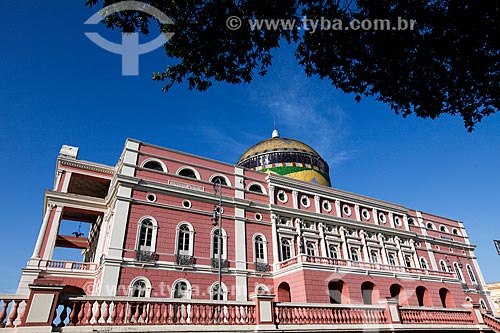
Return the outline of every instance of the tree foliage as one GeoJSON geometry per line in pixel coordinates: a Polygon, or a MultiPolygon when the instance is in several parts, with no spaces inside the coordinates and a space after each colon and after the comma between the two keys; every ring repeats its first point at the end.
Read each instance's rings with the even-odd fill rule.
{"type": "MultiPolygon", "coordinates": [[[[165,82],[164,91],[178,83],[187,82],[190,89],[206,90],[216,81],[238,84],[251,82],[256,75],[265,75],[272,62],[271,51],[285,41],[296,46],[295,56],[307,75],[329,80],[333,86],[347,93],[354,93],[357,100],[364,96],[372,96],[388,105],[398,114],[405,116],[412,114],[425,118],[435,118],[444,113],[461,116],[469,132],[486,116],[496,112],[500,105],[500,28],[499,24],[500,4],[494,1],[438,0],[339,0],[335,1],[293,0],[214,0],[210,1],[192,0],[143,0],[147,3],[161,10],[174,21],[173,25],[160,25],[161,30],[176,33],[164,46],[167,56],[177,62],[154,74],[153,79],[165,82]],[[354,19],[389,19],[393,25],[401,18],[416,21],[415,30],[345,30],[319,29],[315,31],[300,29],[304,16],[309,20],[338,19],[346,25],[354,19]],[[276,29],[252,29],[249,19],[271,19],[296,20],[295,30],[281,26],[276,29]],[[232,30],[225,25],[229,16],[240,17],[243,23],[240,29],[232,30]]],[[[151,25],[160,23],[143,13],[137,12],[122,12],[109,16],[105,21],[109,28],[148,33],[151,25]]],[[[86,4],[107,6],[121,0],[87,0],[86,4]]]]}

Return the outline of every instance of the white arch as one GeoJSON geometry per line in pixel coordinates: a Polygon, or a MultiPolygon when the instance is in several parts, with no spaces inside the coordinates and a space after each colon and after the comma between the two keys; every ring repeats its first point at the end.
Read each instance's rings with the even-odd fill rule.
{"type": "Polygon", "coordinates": [[[429,229],[436,230],[436,228],[432,222],[427,222],[426,224],[426,228],[429,229]]]}
{"type": "Polygon", "coordinates": [[[194,228],[191,223],[190,223],[186,221],[182,221],[177,225],[176,229],[175,254],[186,255],[188,255],[193,256],[194,244],[194,228]],[[185,225],[188,227],[189,231],[189,248],[187,253],[183,252],[185,251],[180,251],[178,247],[179,245],[180,226],[185,225]]]}
{"type": "Polygon", "coordinates": [[[190,282],[186,279],[182,278],[179,278],[172,283],[171,294],[171,298],[174,298],[176,286],[179,283],[185,282],[187,288],[186,291],[186,299],[191,299],[192,297],[192,287],[190,282]]]}
{"type": "Polygon", "coordinates": [[[449,233],[449,231],[447,227],[443,225],[440,226],[440,231],[442,232],[449,233]]]}
{"type": "Polygon", "coordinates": [[[260,294],[262,292],[260,291],[261,289],[265,292],[270,292],[270,290],[268,286],[264,284],[258,284],[255,286],[255,290],[254,290],[256,294],[260,294]]]}
{"type": "Polygon", "coordinates": [[[224,178],[226,182],[228,187],[232,187],[232,184],[229,178],[226,176],[222,174],[218,173],[211,175],[209,181],[210,182],[212,183],[214,178],[219,177],[224,178]]]}
{"type": "Polygon", "coordinates": [[[138,223],[136,239],[136,243],[135,248],[136,250],[140,250],[139,245],[140,239],[141,227],[143,223],[145,220],[149,220],[152,222],[153,226],[151,244],[149,251],[154,252],[155,252],[156,248],[157,235],[158,223],[154,217],[150,216],[144,216],[139,219],[138,223]]]}
{"type": "Polygon", "coordinates": [[[459,230],[457,228],[453,228],[452,230],[452,234],[459,236],[461,235],[459,230]]]}
{"type": "Polygon", "coordinates": [[[268,256],[267,247],[268,243],[266,238],[265,235],[259,232],[257,233],[255,233],[252,238],[253,250],[253,262],[266,263],[268,262],[268,256]],[[256,239],[259,235],[262,238],[263,244],[264,259],[261,259],[257,260],[256,253],[256,239]]]}
{"type": "Polygon", "coordinates": [[[143,276],[138,276],[132,280],[129,286],[129,296],[132,296],[133,294],[133,288],[136,282],[142,281],[145,283],[146,287],[145,293],[145,297],[150,297],[152,288],[152,285],[149,279],[143,276]]]}
{"type": "Polygon", "coordinates": [[[145,167],[144,166],[146,163],[151,161],[156,162],[160,164],[163,170],[163,172],[168,172],[168,169],[165,163],[162,161],[156,158],[147,158],[142,162],[141,167],[145,167]]]}
{"type": "Polygon", "coordinates": [[[465,283],[465,279],[463,275],[463,273],[459,266],[457,262],[454,262],[453,265],[455,271],[458,276],[457,278],[462,282],[465,283]]]}
{"type": "MultiPolygon", "coordinates": [[[[227,234],[224,228],[222,228],[222,259],[227,259],[227,234]]],[[[211,250],[210,254],[212,258],[215,258],[214,251],[215,250],[214,245],[214,234],[217,229],[218,232],[219,228],[218,227],[214,227],[211,231],[210,236],[211,234],[210,249],[211,250]]]]}
{"type": "MultiPolygon", "coordinates": [[[[250,190],[249,190],[251,186],[255,185],[259,187],[260,187],[261,190],[263,194],[267,194],[267,192],[265,188],[260,183],[256,182],[253,182],[249,183],[247,187],[247,191],[251,191],[250,190]]],[[[256,193],[257,192],[253,192],[252,190],[252,193],[256,193]]]]}
{"type": "MultiPolygon", "coordinates": [[[[223,295],[222,295],[223,300],[227,301],[228,291],[227,286],[223,283],[225,282],[221,282],[221,287],[223,295]]],[[[216,286],[218,286],[218,281],[216,281],[210,286],[210,290],[211,299],[212,299],[214,294],[213,293],[215,289],[216,286]]]]}
{"type": "Polygon", "coordinates": [[[195,175],[197,180],[201,180],[201,177],[198,171],[194,168],[190,166],[182,166],[177,170],[176,175],[179,175],[180,172],[184,170],[188,170],[192,171],[195,175]]]}

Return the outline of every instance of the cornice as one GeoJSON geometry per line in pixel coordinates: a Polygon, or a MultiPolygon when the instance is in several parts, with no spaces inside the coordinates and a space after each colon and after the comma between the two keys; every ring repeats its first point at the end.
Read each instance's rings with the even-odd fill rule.
{"type": "Polygon", "coordinates": [[[82,169],[102,173],[107,174],[114,175],[117,168],[106,165],[82,160],[63,158],[65,157],[58,157],[58,161],[60,165],[68,166],[82,169]]]}

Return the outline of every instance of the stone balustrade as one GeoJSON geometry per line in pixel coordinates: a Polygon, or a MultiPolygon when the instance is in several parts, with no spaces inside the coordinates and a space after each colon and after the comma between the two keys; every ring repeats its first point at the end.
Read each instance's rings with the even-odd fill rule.
{"type": "Polygon", "coordinates": [[[386,315],[386,306],[362,305],[342,305],[320,304],[279,303],[275,303],[274,311],[276,324],[287,325],[316,324],[369,324],[386,324],[388,321],[386,315]]]}
{"type": "Polygon", "coordinates": [[[399,310],[402,324],[442,324],[469,325],[475,324],[471,311],[464,309],[450,309],[418,307],[400,307],[399,310]]]}
{"type": "Polygon", "coordinates": [[[140,325],[250,325],[255,324],[255,302],[242,302],[194,300],[141,298],[127,297],[88,297],[77,297],[63,298],[59,301],[60,315],[53,321],[54,326],[61,327],[65,326],[140,325]]]}
{"type": "Polygon", "coordinates": [[[13,295],[0,295],[0,302],[1,306],[0,315],[0,328],[11,328],[16,327],[20,325],[21,319],[24,314],[24,309],[28,300],[25,296],[13,295]]]}
{"type": "Polygon", "coordinates": [[[482,315],[485,324],[494,330],[498,332],[500,332],[500,319],[498,318],[496,318],[487,314],[483,313],[482,315]]]}

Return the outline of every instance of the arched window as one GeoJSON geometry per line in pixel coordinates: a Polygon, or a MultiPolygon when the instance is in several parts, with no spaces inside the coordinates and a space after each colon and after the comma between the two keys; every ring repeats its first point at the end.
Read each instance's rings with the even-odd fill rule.
{"type": "Polygon", "coordinates": [[[286,282],[282,282],[278,287],[278,293],[277,297],[279,302],[291,302],[291,292],[289,284],[286,282]]]}
{"type": "Polygon", "coordinates": [[[406,255],[404,256],[405,266],[408,267],[412,267],[412,259],[410,255],[406,255]]]}
{"type": "Polygon", "coordinates": [[[224,283],[223,282],[220,289],[219,286],[218,282],[216,282],[212,285],[211,290],[211,299],[214,300],[227,300],[227,289],[224,283]]]}
{"type": "Polygon", "coordinates": [[[177,226],[177,254],[187,256],[193,256],[193,243],[194,231],[193,227],[189,224],[185,222],[182,223],[177,226]]]}
{"type": "Polygon", "coordinates": [[[425,258],[421,257],[420,260],[420,264],[422,269],[428,269],[428,267],[427,262],[425,258]]]}
{"type": "Polygon", "coordinates": [[[453,227],[452,232],[453,234],[459,236],[460,235],[458,229],[454,228],[453,227]]]}
{"type": "Polygon", "coordinates": [[[148,159],[150,160],[146,160],[142,165],[142,167],[147,169],[164,172],[166,171],[166,168],[163,163],[157,160],[148,159]]]}
{"type": "Polygon", "coordinates": [[[282,239],[281,242],[281,247],[282,261],[284,261],[290,259],[292,256],[292,250],[290,240],[286,239],[282,239]]]}
{"type": "Polygon", "coordinates": [[[473,284],[477,284],[477,281],[474,273],[471,266],[468,263],[466,267],[466,268],[469,275],[470,279],[473,284]]]}
{"type": "Polygon", "coordinates": [[[212,231],[212,258],[219,258],[219,241],[221,241],[221,258],[223,259],[227,259],[226,251],[227,247],[227,237],[225,232],[223,228],[221,237],[219,237],[219,232],[218,228],[214,228],[212,231]]]}
{"type": "Polygon", "coordinates": [[[143,277],[136,277],[131,283],[129,289],[129,296],[136,297],[149,297],[150,295],[151,288],[151,284],[149,280],[147,278],[143,277]]]}
{"type": "Polygon", "coordinates": [[[486,303],[483,299],[480,299],[480,306],[482,310],[488,310],[486,303]]]}
{"type": "Polygon", "coordinates": [[[180,168],[177,173],[179,176],[188,177],[186,178],[200,179],[199,174],[194,169],[187,167],[182,167],[184,168],[180,168]]]}
{"type": "Polygon", "coordinates": [[[339,250],[338,246],[331,244],[333,245],[329,245],[329,254],[330,258],[335,259],[339,259],[340,257],[339,250]]]}
{"type": "Polygon", "coordinates": [[[214,175],[210,180],[211,182],[215,184],[219,183],[223,186],[230,186],[230,184],[227,178],[221,175],[214,175]]]}
{"type": "Polygon", "coordinates": [[[389,253],[388,256],[388,261],[389,265],[397,266],[397,262],[396,257],[394,253],[389,253]]]}
{"type": "Polygon", "coordinates": [[[265,193],[261,185],[254,183],[256,184],[252,184],[248,187],[248,191],[256,193],[260,193],[264,194],[265,193]]]}
{"type": "Polygon", "coordinates": [[[462,272],[457,263],[454,263],[453,266],[456,273],[457,278],[463,282],[465,282],[465,281],[463,277],[462,272]]]}
{"type": "Polygon", "coordinates": [[[449,231],[446,226],[442,225],[440,227],[440,231],[445,233],[449,233],[449,231]]]}
{"type": "Polygon", "coordinates": [[[157,223],[153,218],[149,217],[144,217],[139,221],[138,232],[137,247],[136,245],[137,250],[142,251],[146,251],[155,252],[156,238],[157,223]]]}
{"type": "Polygon", "coordinates": [[[182,279],[179,279],[173,283],[172,292],[172,296],[173,298],[184,299],[191,299],[191,287],[190,283],[186,280],[182,279]]]}
{"type": "Polygon", "coordinates": [[[392,299],[397,300],[398,304],[401,305],[401,296],[400,298],[403,289],[401,285],[397,284],[392,284],[390,287],[390,294],[392,299]]]}
{"type": "Polygon", "coordinates": [[[263,235],[257,233],[254,237],[254,262],[261,263],[267,263],[267,250],[266,241],[263,235]]]}
{"type": "Polygon", "coordinates": [[[374,289],[375,285],[371,282],[370,281],[366,281],[361,284],[361,290],[364,304],[369,305],[374,304],[374,298],[373,300],[374,294],[374,289]]]}
{"type": "Polygon", "coordinates": [[[314,242],[309,241],[309,242],[306,243],[306,252],[308,256],[316,256],[316,248],[314,242]]]}
{"type": "Polygon", "coordinates": [[[329,282],[328,286],[330,299],[330,303],[333,304],[342,304],[342,295],[344,287],[344,282],[341,280],[333,280],[329,282]]]}
{"type": "Polygon", "coordinates": [[[419,306],[432,306],[431,299],[431,298],[428,291],[425,287],[421,286],[418,286],[416,289],[416,294],[419,306]]]}
{"type": "Polygon", "coordinates": [[[447,268],[445,262],[442,260],[440,260],[440,267],[441,271],[446,272],[447,272],[447,268]]]}
{"type": "Polygon", "coordinates": [[[351,248],[350,252],[351,256],[351,260],[354,261],[359,261],[360,259],[359,254],[359,250],[356,248],[351,248]]]}
{"type": "Polygon", "coordinates": [[[453,307],[453,304],[449,290],[445,288],[441,288],[439,291],[440,298],[441,302],[443,308],[453,307]]]}
{"type": "Polygon", "coordinates": [[[371,250],[370,253],[370,258],[373,263],[379,263],[379,252],[376,250],[371,250]]]}

